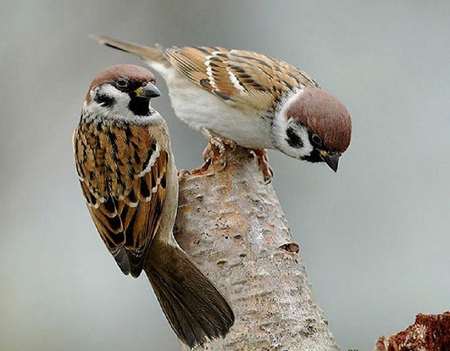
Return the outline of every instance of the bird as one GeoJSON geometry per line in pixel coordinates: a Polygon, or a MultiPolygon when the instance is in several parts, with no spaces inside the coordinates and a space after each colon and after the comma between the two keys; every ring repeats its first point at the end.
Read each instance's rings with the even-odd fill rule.
{"type": "Polygon", "coordinates": [[[221,153],[225,150],[223,140],[229,140],[243,147],[253,149],[259,158],[260,166],[269,182],[273,173],[267,163],[265,149],[274,149],[294,158],[314,163],[325,162],[333,171],[337,173],[340,156],[350,146],[352,126],[350,115],[346,107],[335,97],[321,88],[309,75],[286,62],[251,51],[229,49],[221,47],[199,46],[173,47],[164,49],[160,46],[152,47],[117,40],[103,35],[91,34],[91,38],[107,46],[136,55],[163,77],[167,84],[172,105],[177,116],[193,128],[202,132],[212,146],[221,153]]]}
{"type": "Polygon", "coordinates": [[[178,204],[178,178],[167,124],[161,115],[151,107],[150,99],[160,96],[153,73],[144,68],[133,65],[116,65],[103,70],[93,78],[84,102],[79,123],[74,132],[73,141],[76,169],[88,210],[104,243],[123,273],[137,278],[144,270],[168,321],[178,338],[192,349],[197,346],[226,335],[234,322],[234,314],[227,301],[214,285],[199,269],[175,241],[173,230],[178,204]]]}

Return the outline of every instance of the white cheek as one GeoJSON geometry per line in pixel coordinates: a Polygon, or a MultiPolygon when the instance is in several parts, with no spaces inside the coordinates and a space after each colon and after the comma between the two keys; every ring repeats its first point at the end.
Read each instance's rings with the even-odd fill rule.
{"type": "Polygon", "coordinates": [[[298,129],[298,134],[302,141],[303,145],[303,147],[298,149],[298,153],[299,157],[303,157],[309,155],[313,151],[313,147],[310,142],[307,130],[303,127],[302,127],[298,129]]]}
{"type": "Polygon", "coordinates": [[[281,115],[277,115],[274,124],[273,128],[274,134],[274,138],[278,149],[284,153],[292,157],[299,159],[303,158],[310,155],[313,150],[313,147],[310,142],[308,132],[305,127],[299,125],[287,119],[281,115]],[[286,132],[289,127],[293,128],[298,136],[301,140],[303,146],[298,148],[290,146],[287,140],[286,132]]]}
{"type": "Polygon", "coordinates": [[[294,122],[290,119],[286,118],[286,114],[291,104],[297,100],[305,92],[301,89],[295,89],[288,95],[284,99],[280,104],[281,108],[276,112],[273,125],[274,138],[278,149],[288,155],[292,157],[300,159],[310,155],[314,148],[313,147],[310,142],[308,132],[306,128],[294,122]],[[290,146],[287,140],[286,132],[289,127],[293,128],[300,139],[301,139],[303,146],[299,148],[290,146]]]}
{"type": "Polygon", "coordinates": [[[283,99],[279,104],[280,108],[275,114],[273,125],[273,131],[275,140],[279,147],[285,146],[286,131],[290,122],[286,117],[286,112],[290,104],[295,100],[297,95],[301,94],[301,90],[296,89],[286,96],[283,99]]]}
{"type": "Polygon", "coordinates": [[[128,107],[131,100],[128,94],[118,90],[113,86],[109,84],[105,84],[93,89],[90,93],[91,99],[91,103],[86,107],[89,114],[93,116],[107,118],[129,119],[134,117],[134,114],[130,111],[128,107]],[[105,95],[114,99],[116,101],[110,106],[106,106],[103,104],[99,104],[95,99],[96,95],[105,95]]]}
{"type": "Polygon", "coordinates": [[[110,113],[114,115],[121,115],[123,116],[130,112],[128,107],[131,100],[130,96],[128,94],[121,91],[117,89],[113,86],[109,84],[105,84],[96,89],[98,94],[106,95],[114,99],[115,103],[110,107],[110,113]]]}

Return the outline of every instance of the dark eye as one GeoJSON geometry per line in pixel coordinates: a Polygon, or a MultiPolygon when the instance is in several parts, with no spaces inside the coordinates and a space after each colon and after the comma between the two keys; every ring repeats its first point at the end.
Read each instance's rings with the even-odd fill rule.
{"type": "Polygon", "coordinates": [[[319,147],[323,146],[323,141],[321,137],[316,134],[313,134],[311,138],[312,142],[314,146],[319,147]]]}
{"type": "Polygon", "coordinates": [[[122,78],[118,78],[116,82],[116,84],[117,88],[122,89],[124,89],[128,87],[128,81],[126,79],[122,78]]]}

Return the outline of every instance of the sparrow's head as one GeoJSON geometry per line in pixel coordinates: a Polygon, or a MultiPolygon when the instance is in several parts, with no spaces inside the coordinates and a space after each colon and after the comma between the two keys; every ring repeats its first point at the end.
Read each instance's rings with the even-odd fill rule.
{"type": "Polygon", "coordinates": [[[336,172],[338,168],[339,157],[348,148],[351,138],[351,121],[349,113],[344,105],[331,95],[323,90],[315,88],[305,88],[287,99],[278,114],[274,126],[277,130],[277,147],[286,154],[292,157],[312,162],[326,162],[331,169],[336,172]]]}
{"type": "Polygon", "coordinates": [[[88,108],[97,115],[104,116],[115,117],[124,119],[136,116],[146,116],[151,114],[150,103],[151,98],[162,95],[155,85],[155,76],[149,71],[141,67],[133,65],[117,65],[105,69],[94,77],[86,97],[86,108],[88,108]]]}

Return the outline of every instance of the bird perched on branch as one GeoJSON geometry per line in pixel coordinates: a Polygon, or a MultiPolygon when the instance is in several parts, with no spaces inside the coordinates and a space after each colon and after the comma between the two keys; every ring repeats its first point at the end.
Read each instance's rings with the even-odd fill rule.
{"type": "Polygon", "coordinates": [[[77,173],[88,208],[98,232],[123,273],[138,277],[143,269],[147,275],[163,310],[171,326],[180,340],[191,348],[226,334],[234,321],[233,312],[225,299],[178,245],[173,237],[173,229],[178,203],[178,179],[167,126],[161,115],[150,106],[150,99],[161,95],[155,85],[154,75],[146,69],[131,65],[118,65],[103,70],[92,81],[83,106],[80,121],[74,133],[74,149],[77,173]]]}
{"type": "Polygon", "coordinates": [[[149,47],[116,40],[105,36],[91,35],[92,38],[106,45],[138,56],[164,78],[168,86],[172,105],[177,116],[195,129],[202,131],[216,155],[223,156],[227,143],[223,139],[227,139],[244,147],[254,149],[259,158],[261,168],[267,181],[271,179],[272,171],[268,164],[264,149],[276,149],[294,158],[314,162],[325,162],[332,170],[337,171],[340,156],[349,147],[351,136],[351,119],[345,106],[330,94],[321,89],[317,83],[305,73],[285,62],[250,51],[234,50],[218,47],[188,47],[163,49],[158,47],[149,47]]]}

